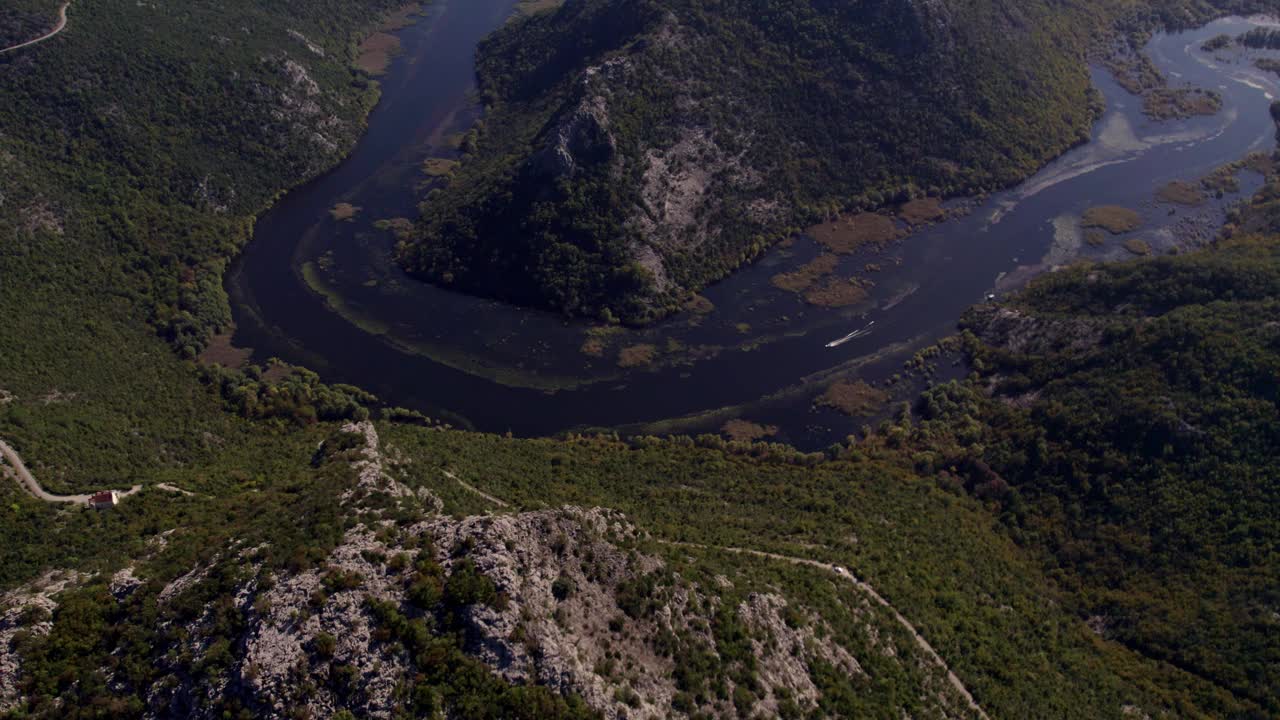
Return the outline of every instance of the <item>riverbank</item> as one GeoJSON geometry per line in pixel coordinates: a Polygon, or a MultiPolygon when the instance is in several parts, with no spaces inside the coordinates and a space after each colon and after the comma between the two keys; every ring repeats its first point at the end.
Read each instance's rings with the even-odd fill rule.
{"type": "MultiPolygon", "coordinates": [[[[372,120],[368,152],[357,151],[342,177],[264,219],[257,232],[276,246],[256,241],[258,255],[241,264],[237,281],[262,321],[241,330],[243,344],[259,347],[258,357],[317,358],[324,376],[367,387],[386,400],[478,429],[536,435],[583,427],[641,427],[662,419],[686,418],[681,427],[715,431],[691,421],[715,408],[745,407],[748,412],[764,411],[756,402],[835,367],[911,340],[927,345],[948,333],[962,308],[1075,257],[1110,259],[1132,255],[1132,248],[1186,249],[1208,238],[1183,243],[1181,229],[1221,222],[1227,204],[1256,186],[1256,178],[1196,209],[1158,208],[1156,192],[1173,180],[1189,182],[1272,142],[1265,94],[1275,81],[1242,66],[1208,66],[1196,50],[1202,37],[1249,24],[1229,19],[1195,31],[1156,36],[1147,48],[1160,68],[1189,85],[1216,87],[1225,83],[1223,113],[1158,123],[1145,115],[1141,103],[1099,69],[1092,76],[1109,107],[1089,140],[1017,187],[974,203],[903,207],[915,232],[881,243],[824,243],[803,236],[787,243],[705,292],[696,308],[648,329],[598,327],[423,286],[398,270],[391,252],[395,237],[377,227],[380,221],[412,214],[424,161],[457,152],[437,142],[468,126],[465,71],[444,96],[413,85],[413,69],[425,56],[409,57],[386,81],[415,94],[410,104],[391,104],[372,120]],[[1056,217],[1076,218],[1101,205],[1121,205],[1142,215],[1142,226],[1099,246],[1073,241],[1064,246],[1056,217]],[[843,251],[811,285],[839,307],[817,307],[801,292],[778,290],[773,280],[815,261],[835,244],[843,251]],[[874,320],[876,331],[832,350],[821,346],[874,320]],[[327,212],[341,201],[365,209],[349,222],[333,223],[327,212]],[[306,282],[281,277],[281,268],[308,266],[306,282]]],[[[820,447],[833,436],[820,428],[848,426],[803,402],[787,412],[780,439],[820,447]]],[[[878,384],[899,371],[883,361],[881,373],[864,379],[878,384]]],[[[776,426],[777,412],[750,419],[776,426]]],[[[903,349],[905,362],[920,346],[903,349]]]]}

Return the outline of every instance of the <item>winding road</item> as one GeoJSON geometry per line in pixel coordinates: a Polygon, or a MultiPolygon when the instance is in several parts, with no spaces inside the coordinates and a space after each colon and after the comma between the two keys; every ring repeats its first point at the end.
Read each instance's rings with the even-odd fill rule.
{"type": "Polygon", "coordinates": [[[28,41],[5,48],[0,49],[0,54],[3,54],[37,44],[54,37],[65,29],[67,25],[67,11],[71,2],[66,2],[59,8],[59,19],[57,25],[49,32],[44,35],[28,41]]]}
{"type": "MultiPolygon", "coordinates": [[[[6,463],[4,467],[5,474],[13,476],[26,491],[36,498],[46,502],[72,504],[88,504],[92,494],[70,495],[55,495],[44,490],[26,467],[21,458],[13,448],[0,439],[0,455],[6,463]]],[[[120,499],[141,491],[142,485],[135,485],[130,490],[118,493],[120,499]]]]}
{"type": "MultiPolygon", "coordinates": [[[[911,635],[918,647],[945,675],[949,683],[965,700],[973,712],[983,720],[991,720],[959,678],[945,661],[909,620],[893,606],[868,583],[855,576],[845,567],[815,560],[743,548],[714,546],[666,540],[654,538],[654,542],[671,547],[679,547],[744,555],[821,569],[831,573],[851,583],[875,602],[890,612],[899,624],[911,635]]],[[[456,482],[464,489],[502,508],[511,508],[510,504],[481,491],[447,470],[442,470],[443,474],[456,482]]]]}
{"type": "Polygon", "coordinates": [[[455,481],[465,490],[476,495],[497,506],[508,510],[511,506],[507,503],[491,495],[487,494],[463,480],[458,476],[447,470],[442,470],[442,473],[447,477],[455,481]]]}
{"type": "Polygon", "coordinates": [[[826,570],[848,581],[880,605],[889,611],[914,639],[918,647],[945,673],[949,683],[965,699],[972,710],[983,720],[991,720],[961,681],[931,645],[907,619],[869,584],[853,575],[849,570],[841,566],[810,559],[790,556],[743,548],[712,546],[655,539],[658,543],[675,547],[683,547],[751,556],[826,570]]]}

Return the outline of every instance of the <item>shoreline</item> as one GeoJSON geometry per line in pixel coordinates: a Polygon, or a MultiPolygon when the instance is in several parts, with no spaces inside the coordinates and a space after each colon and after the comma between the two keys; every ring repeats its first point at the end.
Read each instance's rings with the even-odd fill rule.
{"type": "MultiPolygon", "coordinates": [[[[805,344],[806,333],[834,331],[824,341],[848,331],[835,332],[834,328],[858,322],[855,316],[861,311],[872,313],[874,318],[895,307],[895,318],[905,318],[916,333],[923,328],[918,317],[940,295],[955,295],[950,289],[928,292],[929,281],[917,279],[917,294],[903,294],[902,277],[908,277],[912,267],[920,267],[920,278],[939,271],[936,262],[922,267],[911,247],[930,242],[928,237],[917,239],[913,234],[911,241],[895,240],[889,254],[907,253],[909,258],[904,265],[901,258],[889,258],[885,273],[875,275],[878,289],[865,305],[836,311],[800,309],[797,317],[789,299],[782,302],[758,289],[748,296],[740,293],[758,285],[761,275],[806,259],[807,246],[788,251],[783,245],[774,261],[763,259],[751,267],[742,269],[717,285],[713,300],[707,306],[720,306],[716,315],[687,314],[637,330],[620,329],[602,337],[595,334],[610,328],[535,310],[523,309],[456,293],[431,290],[419,294],[415,289],[410,295],[408,287],[419,287],[417,282],[398,289],[398,276],[385,270],[367,274],[349,263],[359,261],[365,251],[341,251],[338,273],[323,283],[341,295],[348,295],[362,311],[371,310],[375,319],[384,317],[391,320],[390,332],[374,338],[360,331],[361,322],[352,323],[348,313],[323,311],[330,319],[305,326],[298,337],[315,336],[325,328],[342,326],[347,340],[343,348],[356,348],[355,353],[336,350],[325,354],[328,381],[378,387],[389,405],[410,404],[434,415],[445,411],[452,415],[465,417],[480,429],[493,429],[492,409],[509,400],[540,405],[544,396],[567,395],[545,405],[551,415],[575,423],[564,427],[627,427],[660,423],[662,418],[675,419],[701,414],[697,409],[678,409],[666,416],[656,414],[670,406],[689,406],[704,400],[690,397],[687,401],[641,401],[633,412],[593,410],[584,406],[585,398],[600,395],[612,387],[629,393],[644,392],[665,382],[669,385],[710,372],[746,372],[750,380],[744,387],[761,387],[759,396],[732,398],[719,389],[697,392],[698,398],[707,396],[705,410],[744,405],[768,396],[794,383],[794,377],[785,378],[769,388],[764,387],[796,365],[797,377],[808,377],[825,360],[809,358],[782,359],[783,365],[762,375],[750,369],[753,363],[770,362],[776,364],[787,347],[809,356],[805,344]],[[613,366],[615,352],[646,346],[654,347],[653,362],[642,365],[641,369],[620,373],[613,366]],[[391,363],[392,374],[382,376],[382,382],[370,383],[351,362],[367,356],[367,362],[391,363]],[[403,394],[396,394],[396,388],[406,383],[430,382],[430,377],[455,386],[444,392],[421,393],[423,385],[407,386],[403,394]],[[412,308],[416,305],[424,312],[441,314],[442,322],[427,325],[415,324],[412,308]],[[357,285],[364,277],[377,278],[370,281],[374,287],[385,285],[387,290],[363,290],[357,285]],[[358,352],[366,349],[357,338],[369,338],[368,355],[358,352]],[[774,304],[758,309],[749,306],[766,300],[774,304]],[[578,348],[589,344],[594,351],[587,356],[578,348]],[[731,331],[734,321],[742,327],[737,335],[731,331]],[[898,298],[898,302],[888,303],[882,296],[898,298]],[[729,323],[729,335],[725,334],[724,323],[729,323]],[[380,302],[399,303],[379,307],[380,302]],[[597,337],[604,342],[588,343],[597,337]],[[633,416],[640,419],[632,420],[621,416],[633,416]],[[740,353],[736,350],[757,352],[740,353]]],[[[290,347],[301,342],[326,353],[321,340],[296,340],[278,330],[269,338],[263,336],[264,347],[287,357],[299,357],[290,347]]],[[[853,344],[847,353],[876,352],[867,343],[895,343],[901,340],[898,330],[880,321],[876,328],[882,328],[871,341],[853,344]]],[[[966,220],[983,197],[962,196],[957,220],[964,220],[955,232],[975,232],[967,229],[985,220],[985,211],[977,218],[966,220]]],[[[557,433],[565,429],[537,428],[538,422],[512,417],[500,421],[522,436],[557,433]]],[[[1128,94],[1109,85],[1105,85],[1109,111],[1112,101],[1133,108],[1128,94]]],[[[920,235],[945,234],[948,230],[937,232],[938,225],[925,221],[913,224],[920,235]]],[[[1005,270],[1002,259],[992,256],[991,284],[997,283],[999,271],[1005,270]]],[[[1096,142],[1099,125],[1095,119],[1089,141],[1074,142],[1072,150],[1096,142]]],[[[1076,190],[1053,194],[1053,203],[1070,202],[1076,190]]],[[[975,292],[971,297],[951,298],[967,307],[985,294],[975,292]]],[[[1145,202],[1146,198],[1132,199],[1129,192],[1115,198],[1121,203],[1145,202]]],[[[1158,161],[1127,173],[1147,172],[1146,166],[1152,164],[1156,173],[1167,172],[1158,161]]],[[[1035,211],[1026,209],[1014,223],[1024,225],[1035,211]]],[[[346,248],[351,244],[336,237],[327,248],[346,248]]],[[[1037,175],[1071,154],[1069,150],[1040,169],[1037,175]]],[[[1000,244],[1009,244],[1005,238],[1013,231],[1001,225],[1000,244]]],[[[290,323],[305,322],[306,313],[294,313],[290,323]]],[[[964,252],[951,237],[946,250],[964,252]]],[[[1014,263],[1007,271],[1028,263],[1027,259],[1019,261],[1015,252],[1014,263]]],[[[862,256],[853,256],[845,263],[861,265],[862,256]]],[[[375,265],[386,261],[380,254],[370,258],[375,265]]],[[[1233,91],[1233,103],[1242,102],[1242,95],[1233,91]]],[[[331,205],[326,198],[316,198],[328,209],[331,205]]],[[[366,204],[357,197],[351,197],[353,204],[366,204]]],[[[383,214],[396,211],[385,207],[377,211],[383,214]]],[[[314,295],[316,289],[307,284],[308,295],[314,295]]],[[[1096,90],[1103,87],[1096,81],[1091,84],[1096,90]]],[[[1132,114],[1125,109],[1117,116],[1132,114]]],[[[366,242],[383,243],[384,238],[366,242]]],[[[867,272],[881,273],[878,267],[867,272]]],[[[273,273],[259,274],[266,279],[273,273]]],[[[416,132],[429,132],[424,127],[416,132]]],[[[1008,288],[1007,281],[999,287],[1008,288]]],[[[313,254],[325,248],[319,246],[313,254]]],[[[848,358],[841,354],[840,362],[848,358]]],[[[867,324],[865,319],[856,326],[867,324]]],[[[1208,77],[1206,72],[1197,77],[1208,77]]]]}

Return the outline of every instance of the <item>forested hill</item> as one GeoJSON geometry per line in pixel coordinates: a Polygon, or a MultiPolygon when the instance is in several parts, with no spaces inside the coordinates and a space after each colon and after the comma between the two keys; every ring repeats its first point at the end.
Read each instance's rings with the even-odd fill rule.
{"type": "Polygon", "coordinates": [[[992,498],[1018,543],[1044,550],[1048,573],[1071,592],[1073,609],[1101,636],[1188,671],[1258,706],[1252,713],[1210,709],[1212,717],[1276,717],[1280,707],[1280,528],[1275,510],[1280,493],[1280,305],[1280,177],[1272,168],[1267,186],[1233,215],[1212,250],[1109,266],[1083,266],[1042,277],[1011,302],[971,309],[964,321],[974,375],[965,383],[940,386],[923,397],[918,422],[903,427],[904,444],[929,450],[922,456],[940,467],[964,468],[977,494],[992,498]]]}
{"type": "Polygon", "coordinates": [[[0,49],[36,38],[53,29],[58,22],[58,9],[62,4],[57,0],[6,0],[4,13],[0,13],[0,49]]]}
{"type": "Polygon", "coordinates": [[[445,190],[428,201],[420,240],[402,251],[406,264],[427,279],[465,290],[573,313],[641,320],[679,299],[682,291],[721,277],[787,231],[845,205],[873,206],[910,194],[978,191],[1011,182],[1083,137],[1092,115],[1080,45],[1068,32],[1054,27],[1048,3],[984,0],[976,3],[854,2],[850,3],[662,0],[578,0],[500,31],[480,49],[480,79],[491,110],[475,150],[445,190]]]}
{"type": "MultiPolygon", "coordinates": [[[[874,431],[818,454],[718,437],[517,439],[431,427],[420,414],[392,410],[370,422],[370,396],[297,367],[210,368],[209,336],[230,321],[221,275],[270,197],[331,165],[351,146],[376,95],[372,78],[356,67],[356,28],[373,29],[393,0],[228,0],[177,3],[77,2],[66,33],[0,62],[0,437],[51,493],[142,487],[108,512],[49,504],[13,481],[14,460],[0,467],[0,719],[125,718],[706,718],[1272,718],[1280,716],[1280,471],[1280,179],[1276,158],[1248,160],[1269,181],[1207,251],[1050,273],[1022,293],[965,318],[968,378],[936,387],[874,431]]],[[[680,32],[765,77],[777,59],[733,45],[702,12],[676,3],[583,4],[564,11],[594,46],[539,54],[514,40],[564,31],[550,16],[507,30],[486,47],[484,74],[496,108],[473,162],[511,173],[533,161],[485,151],[505,120],[536,107],[548,123],[575,116],[574,67],[600,65],[588,83],[677,62],[680,32]],[[490,64],[504,52],[530,60],[505,81],[490,64]]],[[[716,106],[682,96],[669,117],[658,76],[627,83],[633,116],[610,110],[617,156],[637,157],[639,132],[716,106]]],[[[831,47],[854,40],[804,23],[804,5],[792,2],[790,24],[831,47]]],[[[909,41],[933,48],[959,36],[930,20],[909,41]]],[[[869,13],[885,22],[943,17],[929,8],[869,13]]],[[[829,72],[789,46],[778,58],[829,72]]],[[[792,104],[821,93],[769,88],[792,104]]],[[[746,3],[703,4],[728,18],[746,3]]],[[[741,113],[781,114],[757,98],[741,113]]],[[[976,83],[961,63],[950,82],[976,83]]],[[[765,152],[745,142],[724,152],[765,152]]]]}
{"type": "Polygon", "coordinates": [[[1083,138],[1097,110],[1086,69],[1086,55],[1114,19],[1126,18],[1133,27],[1185,22],[1214,12],[1205,3],[1101,1],[1068,5],[1043,0],[788,2],[757,0],[576,0],[498,31],[479,51],[479,73],[489,113],[448,185],[429,197],[416,239],[401,246],[401,260],[416,274],[439,285],[575,314],[642,322],[678,305],[687,291],[722,277],[781,237],[841,209],[872,208],[918,196],[978,193],[1013,183],[1083,138]]]}

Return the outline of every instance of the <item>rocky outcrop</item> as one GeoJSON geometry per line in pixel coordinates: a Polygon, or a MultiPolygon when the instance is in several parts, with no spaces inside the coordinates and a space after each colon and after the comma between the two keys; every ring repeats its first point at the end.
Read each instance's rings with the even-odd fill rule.
{"type": "Polygon", "coordinates": [[[349,423],[343,427],[343,432],[359,436],[363,445],[357,449],[357,457],[352,465],[356,472],[357,482],[342,495],[342,503],[347,504],[361,497],[376,493],[385,494],[393,498],[411,498],[420,501],[427,510],[438,513],[443,507],[443,502],[426,488],[421,488],[416,492],[394,478],[391,469],[392,461],[384,455],[376,428],[370,420],[356,423],[349,423]]]}
{"type": "Polygon", "coordinates": [[[264,129],[280,145],[299,144],[309,149],[314,156],[306,170],[308,175],[318,172],[338,159],[340,149],[346,146],[354,137],[357,128],[339,118],[341,100],[331,93],[325,92],[304,64],[282,52],[260,58],[259,63],[265,77],[249,81],[250,89],[258,103],[262,104],[273,121],[272,126],[264,129]]]}
{"type": "Polygon", "coordinates": [[[256,704],[275,714],[294,707],[306,707],[313,717],[331,717],[341,706],[356,711],[361,718],[390,718],[397,706],[393,694],[398,683],[405,681],[408,665],[404,652],[374,638],[374,627],[365,604],[368,598],[402,602],[403,580],[378,559],[391,550],[366,527],[349,532],[321,569],[281,578],[270,577],[258,588],[248,618],[250,628],[245,639],[243,656],[233,674],[256,704]],[[313,681],[299,685],[299,674],[304,678],[322,678],[342,673],[354,681],[346,688],[313,681]]]}
{"type": "Polygon", "coordinates": [[[920,198],[986,191],[1014,182],[1078,139],[1097,111],[1087,103],[1088,80],[1074,36],[1045,29],[1075,20],[1076,11],[1006,0],[896,0],[872,3],[793,2],[784,6],[732,1],[709,7],[691,0],[578,0],[506,27],[481,45],[478,68],[490,112],[470,140],[462,163],[434,188],[417,232],[398,246],[398,258],[411,273],[449,288],[601,319],[641,324],[682,308],[689,294],[763,254],[771,244],[834,213],[882,208],[920,198]]]}
{"type": "Polygon", "coordinates": [[[51,571],[32,582],[0,595],[0,714],[16,707],[19,700],[18,683],[21,673],[22,659],[17,648],[20,632],[29,638],[47,635],[52,629],[52,615],[58,606],[57,595],[65,590],[82,582],[87,577],[78,572],[66,571],[51,571]]]}
{"type": "Polygon", "coordinates": [[[757,710],[768,716],[776,716],[778,712],[778,696],[792,697],[802,707],[815,708],[821,693],[811,677],[810,665],[814,658],[819,658],[847,676],[867,676],[856,659],[842,645],[820,639],[831,637],[830,629],[825,622],[805,617],[805,624],[789,624],[782,615],[788,604],[787,599],[775,594],[753,594],[738,606],[738,614],[755,633],[751,643],[760,660],[760,681],[769,691],[757,710]]]}
{"type": "Polygon", "coordinates": [[[1078,354],[1098,349],[1107,326],[1106,318],[1046,318],[1026,313],[1016,308],[987,305],[974,307],[965,317],[963,325],[989,345],[1014,354],[1039,355],[1062,353],[1078,354]]]}
{"type": "MultiPolygon", "coordinates": [[[[338,476],[329,489],[346,530],[321,557],[293,549],[287,562],[272,558],[273,546],[237,538],[163,585],[144,581],[146,564],[126,566],[109,577],[107,603],[158,606],[154,654],[159,679],[144,688],[114,687],[145,697],[145,717],[217,720],[232,708],[258,718],[332,718],[342,711],[377,720],[395,719],[439,658],[469,656],[471,677],[485,665],[506,684],[540,686],[583,702],[609,720],[655,717],[770,717],[817,711],[831,674],[868,679],[889,658],[922,671],[924,703],[948,717],[955,705],[940,671],[895,635],[893,620],[836,573],[825,579],[840,594],[838,624],[774,586],[747,592],[745,583],[759,584],[754,572],[738,575],[735,565],[717,565],[711,574],[684,548],[662,556],[655,550],[677,546],[655,543],[616,510],[576,507],[465,517],[440,515],[440,502],[395,478],[406,461],[382,442],[372,422],[347,424],[318,447],[312,463],[338,476]]],[[[79,576],[53,577],[0,598],[0,704],[15,704],[21,670],[14,637],[48,633],[56,594],[79,576]]],[[[102,668],[109,683],[125,683],[108,668],[102,668]]]]}
{"type": "Polygon", "coordinates": [[[326,53],[324,49],[314,43],[301,33],[293,29],[287,29],[288,36],[305,46],[312,53],[320,57],[325,57],[326,53]]]}
{"type": "MultiPolygon", "coordinates": [[[[544,684],[562,693],[575,693],[611,718],[627,717],[628,708],[614,698],[624,686],[639,696],[639,704],[631,707],[638,717],[668,715],[675,691],[671,659],[658,656],[646,642],[656,628],[636,626],[628,619],[623,629],[616,591],[620,585],[664,566],[656,557],[628,552],[616,542],[633,539],[637,532],[620,513],[602,509],[565,508],[560,510],[455,520],[443,518],[426,524],[423,529],[434,537],[442,561],[448,568],[461,560],[447,551],[458,546],[470,547],[465,556],[508,598],[504,608],[473,606],[465,619],[478,640],[470,650],[510,682],[544,684]],[[603,671],[619,653],[633,669],[625,679],[603,671]]],[[[681,625],[691,594],[685,593],[668,607],[667,621],[681,625]]]]}
{"type": "Polygon", "coordinates": [[[572,175],[584,166],[612,163],[618,143],[611,131],[608,101],[608,84],[630,76],[631,64],[626,58],[619,58],[589,69],[579,83],[578,96],[571,109],[563,113],[545,135],[542,148],[530,160],[535,174],[558,178],[572,175]]]}

